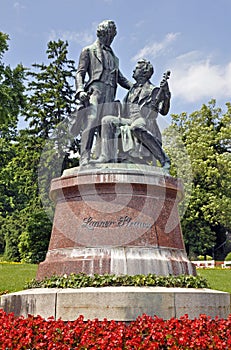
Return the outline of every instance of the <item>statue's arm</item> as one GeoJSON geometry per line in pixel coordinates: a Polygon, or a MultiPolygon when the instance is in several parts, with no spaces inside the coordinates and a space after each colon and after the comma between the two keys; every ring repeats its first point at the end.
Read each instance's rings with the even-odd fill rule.
{"type": "Polygon", "coordinates": [[[160,86],[160,88],[157,87],[153,89],[152,93],[151,102],[151,108],[159,113],[164,116],[168,114],[170,107],[171,94],[167,83],[163,84],[165,85],[160,86]]]}
{"type": "MultiPolygon", "coordinates": [[[[168,81],[170,75],[170,71],[167,71],[164,75],[162,81],[160,82],[160,86],[158,94],[159,95],[160,94],[159,98],[161,103],[160,103],[158,108],[161,115],[167,115],[169,111],[170,107],[170,103],[171,95],[169,88],[168,81]]],[[[157,97],[158,100],[158,95],[157,97]]]]}
{"type": "Polygon", "coordinates": [[[121,73],[119,69],[118,74],[118,84],[122,87],[128,90],[132,87],[133,84],[128,79],[124,77],[122,73],[121,73]]]}
{"type": "Polygon", "coordinates": [[[163,95],[164,95],[163,98],[161,106],[159,110],[159,113],[164,116],[168,114],[170,108],[170,104],[171,94],[169,90],[168,92],[164,92],[163,95]]]}
{"type": "Polygon", "coordinates": [[[78,68],[76,74],[76,95],[77,97],[79,93],[84,91],[84,85],[86,73],[88,72],[90,58],[89,60],[89,50],[87,49],[83,49],[80,55],[78,68]]]}

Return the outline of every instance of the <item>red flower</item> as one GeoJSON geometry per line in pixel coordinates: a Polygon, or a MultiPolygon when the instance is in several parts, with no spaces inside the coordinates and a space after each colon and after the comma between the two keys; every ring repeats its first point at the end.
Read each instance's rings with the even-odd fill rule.
{"type": "Polygon", "coordinates": [[[79,317],[74,321],[65,322],[60,319],[56,320],[50,318],[46,320],[39,316],[35,317],[30,315],[26,318],[20,317],[16,317],[12,314],[7,314],[2,310],[0,310],[0,350],[44,350],[89,350],[148,350],[169,349],[174,350],[183,349],[204,350],[202,349],[231,350],[231,315],[226,319],[212,319],[205,315],[201,315],[198,319],[190,320],[187,315],[177,319],[173,318],[165,321],[155,316],[153,317],[146,315],[139,316],[135,321],[128,324],[122,322],[110,321],[106,319],[100,321],[97,319],[84,321],[83,315],[79,317]]]}

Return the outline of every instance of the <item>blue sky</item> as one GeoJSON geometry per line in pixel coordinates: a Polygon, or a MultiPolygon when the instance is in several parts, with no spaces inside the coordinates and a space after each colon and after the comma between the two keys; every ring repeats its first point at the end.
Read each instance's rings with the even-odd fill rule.
{"type": "MultiPolygon", "coordinates": [[[[96,28],[98,23],[105,19],[111,19],[115,21],[118,33],[114,40],[112,46],[120,61],[120,69],[127,78],[132,80],[132,73],[137,59],[142,57],[150,60],[154,65],[155,73],[151,80],[157,86],[165,70],[171,70],[171,77],[169,83],[172,94],[171,108],[169,114],[185,112],[190,113],[201,108],[203,103],[207,104],[211,98],[215,98],[218,106],[226,110],[225,103],[231,100],[231,47],[230,43],[231,27],[231,0],[223,0],[111,0],[0,0],[0,30],[10,35],[9,50],[4,56],[4,62],[12,67],[19,63],[29,67],[34,63],[46,62],[46,50],[49,40],[67,39],[69,46],[69,58],[75,60],[77,66],[80,51],[83,47],[93,42],[96,38],[96,28]]],[[[125,90],[119,89],[117,98],[123,98],[125,90]]]]}

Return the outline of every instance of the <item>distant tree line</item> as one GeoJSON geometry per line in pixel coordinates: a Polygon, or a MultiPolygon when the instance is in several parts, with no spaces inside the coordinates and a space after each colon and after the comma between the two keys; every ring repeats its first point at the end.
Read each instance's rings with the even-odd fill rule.
{"type": "Polygon", "coordinates": [[[207,105],[203,105],[200,110],[194,112],[189,115],[186,112],[179,115],[172,115],[172,122],[165,134],[170,141],[167,145],[172,156],[172,175],[177,175],[177,169],[176,165],[180,166],[182,178],[192,175],[190,180],[186,178],[186,184],[191,186],[190,191],[185,193],[187,205],[184,209],[184,215],[181,223],[186,249],[190,257],[195,259],[199,255],[209,255],[218,260],[223,260],[228,251],[231,250],[230,240],[231,238],[231,103],[226,103],[227,111],[223,114],[221,108],[216,108],[216,100],[211,100],[207,105]],[[189,163],[186,162],[185,153],[181,154],[182,144],[189,159],[189,163]],[[167,136],[176,135],[172,140],[167,136]],[[177,135],[181,140],[178,142],[177,135]],[[190,169],[186,169],[189,165],[190,169]]]}
{"type": "MultiPolygon", "coordinates": [[[[80,147],[77,139],[73,144],[66,135],[65,121],[75,108],[74,93],[74,77],[76,69],[74,61],[68,59],[68,43],[61,40],[49,42],[46,50],[48,65],[35,63],[28,69],[19,63],[14,69],[4,63],[3,57],[8,48],[9,35],[0,32],[0,253],[6,260],[36,263],[43,261],[48,247],[52,224],[52,208],[48,209],[50,204],[48,196],[50,180],[54,177],[60,176],[63,169],[78,164],[78,159],[69,157],[70,148],[76,153],[80,147]],[[28,123],[23,129],[18,130],[18,122],[21,117],[28,123]]],[[[175,132],[179,135],[189,157],[192,176],[191,190],[182,220],[182,228],[187,251],[192,258],[208,254],[222,258],[225,252],[227,234],[231,233],[231,136],[231,105],[227,102],[227,111],[223,114],[221,110],[215,106],[217,101],[213,100],[199,110],[189,115],[185,113],[178,115],[172,115],[172,122],[166,133],[166,150],[171,147],[172,168],[171,173],[174,177],[177,173],[177,166],[181,153],[177,147],[174,155],[172,142],[168,136],[175,132]]],[[[184,156],[181,160],[184,169],[184,156]]]]}

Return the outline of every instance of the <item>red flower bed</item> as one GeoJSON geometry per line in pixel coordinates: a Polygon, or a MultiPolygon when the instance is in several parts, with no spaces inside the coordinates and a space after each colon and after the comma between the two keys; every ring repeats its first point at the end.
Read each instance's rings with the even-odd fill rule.
{"type": "Polygon", "coordinates": [[[39,316],[29,316],[28,318],[16,317],[12,314],[7,315],[4,311],[0,310],[0,350],[33,350],[37,349],[52,350],[72,350],[77,349],[82,350],[95,349],[106,350],[116,350],[127,349],[131,350],[180,349],[196,349],[201,350],[206,349],[227,350],[231,350],[231,315],[226,319],[212,319],[205,315],[201,315],[198,319],[190,320],[187,315],[178,319],[173,318],[166,321],[157,317],[152,317],[145,315],[138,317],[135,321],[128,324],[121,322],[110,321],[106,320],[100,321],[97,319],[84,321],[82,315],[74,321],[65,322],[61,320],[56,321],[52,318],[45,320],[39,316]]]}

